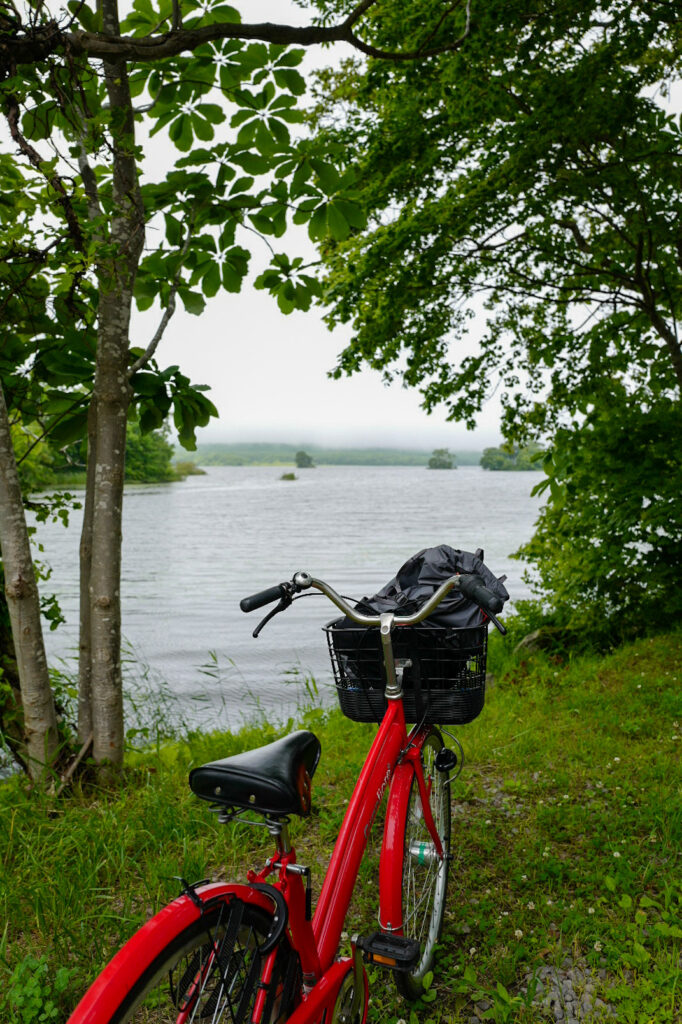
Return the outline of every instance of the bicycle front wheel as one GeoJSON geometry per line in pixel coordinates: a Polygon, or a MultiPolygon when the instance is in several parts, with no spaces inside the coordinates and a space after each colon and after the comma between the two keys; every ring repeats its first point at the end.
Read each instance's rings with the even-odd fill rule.
{"type": "Polygon", "coordinates": [[[423,978],[432,967],[435,956],[435,947],[441,936],[445,908],[451,831],[450,798],[447,773],[438,770],[435,765],[437,755],[444,745],[440,733],[433,729],[425,738],[421,752],[421,759],[431,812],[444,854],[442,858],[438,856],[433,839],[426,825],[416,775],[412,778],[404,821],[402,849],[402,932],[405,937],[416,939],[420,945],[420,960],[411,972],[395,972],[396,985],[401,994],[409,999],[417,999],[423,992],[423,978]]]}
{"type": "MultiPolygon", "coordinates": [[[[68,1024],[80,1024],[81,1020],[96,1020],[97,1024],[197,1024],[209,1021],[213,1024],[250,1024],[261,983],[261,975],[265,960],[259,951],[270,930],[271,919],[265,911],[237,900],[225,900],[206,909],[199,918],[180,930],[135,979],[127,976],[123,993],[113,977],[110,987],[98,998],[95,1016],[80,1017],[78,1008],[68,1024]]],[[[261,1024],[279,1024],[292,1013],[300,981],[298,959],[284,937],[278,945],[274,965],[260,1019],[261,1024]]]]}

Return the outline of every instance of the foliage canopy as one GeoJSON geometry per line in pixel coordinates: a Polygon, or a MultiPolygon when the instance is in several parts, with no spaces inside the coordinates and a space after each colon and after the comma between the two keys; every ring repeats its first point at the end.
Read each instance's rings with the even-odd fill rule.
{"type": "MultiPolygon", "coordinates": [[[[337,376],[370,366],[421,390],[427,411],[443,403],[450,418],[472,425],[493,391],[502,394],[503,430],[509,442],[524,445],[535,439],[545,448],[549,503],[535,539],[524,552],[538,567],[540,592],[576,613],[595,600],[596,615],[654,624],[653,605],[641,587],[617,584],[643,572],[659,599],[680,567],[682,526],[669,501],[682,479],[671,449],[680,442],[682,354],[677,326],[682,297],[682,192],[682,122],[668,98],[682,71],[682,25],[680,3],[564,0],[538,4],[494,0],[473,10],[470,34],[456,53],[440,55],[425,68],[352,63],[322,76],[315,121],[319,140],[342,142],[349,160],[358,163],[369,227],[323,247],[329,324],[352,323],[353,337],[338,359],[337,376]],[[599,516],[599,495],[609,493],[608,511],[599,516]],[[650,485],[662,470],[667,474],[653,494],[650,485]]],[[[402,24],[402,5],[395,4],[394,19],[376,25],[376,43],[387,46],[402,24]]],[[[426,0],[410,7],[415,21],[431,8],[426,0]]]]}

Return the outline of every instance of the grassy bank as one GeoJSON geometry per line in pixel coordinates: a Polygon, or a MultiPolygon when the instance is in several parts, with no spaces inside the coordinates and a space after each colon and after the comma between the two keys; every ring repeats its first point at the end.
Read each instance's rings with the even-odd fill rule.
{"type": "MultiPolygon", "coordinates": [[[[544,656],[512,667],[492,685],[481,718],[458,731],[467,761],[453,792],[453,854],[445,928],[432,993],[414,1010],[400,1000],[389,975],[373,977],[371,1021],[465,1022],[486,1017],[499,1021],[602,1020],[639,1024],[680,1021],[680,967],[682,888],[679,855],[682,832],[679,755],[682,738],[682,634],[638,642],[603,658],[583,658],[563,667],[544,656]]],[[[192,736],[157,753],[131,755],[120,791],[74,795],[58,803],[28,796],[20,779],[0,786],[0,913],[6,927],[0,948],[0,1020],[38,1021],[9,1010],[10,999],[55,1006],[54,1022],[63,1020],[83,989],[121,942],[179,888],[171,876],[243,878],[246,865],[264,858],[269,848],[260,830],[220,827],[205,806],[190,795],[185,781],[190,765],[268,741],[276,735],[266,727],[254,727],[234,736],[192,736]]],[[[323,756],[314,781],[314,812],[310,821],[293,826],[301,862],[310,863],[318,893],[327,853],[335,839],[349,792],[374,730],[350,724],[336,712],[311,711],[305,721],[322,739],[323,756]]],[[[373,931],[376,911],[376,862],[381,830],[375,825],[373,848],[363,866],[347,930],[373,931]]]]}

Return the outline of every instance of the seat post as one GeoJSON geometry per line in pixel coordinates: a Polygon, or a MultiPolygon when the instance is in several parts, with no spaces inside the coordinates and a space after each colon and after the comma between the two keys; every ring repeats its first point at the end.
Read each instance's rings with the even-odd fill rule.
{"type": "Polygon", "coordinates": [[[290,839],[288,825],[288,819],[276,819],[268,818],[267,823],[268,831],[275,839],[278,853],[280,857],[290,853],[292,849],[290,839]]]}

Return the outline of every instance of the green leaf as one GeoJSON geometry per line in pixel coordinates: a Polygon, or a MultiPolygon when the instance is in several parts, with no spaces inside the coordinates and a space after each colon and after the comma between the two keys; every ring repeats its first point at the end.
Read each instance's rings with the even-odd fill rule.
{"type": "Polygon", "coordinates": [[[350,225],[336,203],[332,203],[327,206],[327,224],[329,232],[334,239],[338,241],[343,241],[350,235],[350,225]]]}
{"type": "Polygon", "coordinates": [[[166,229],[166,237],[170,245],[174,247],[180,247],[184,240],[184,233],[182,223],[170,214],[166,214],[164,218],[166,229]]]}
{"type": "Polygon", "coordinates": [[[77,23],[81,25],[87,32],[100,32],[102,28],[101,14],[91,8],[79,0],[69,0],[67,6],[70,12],[76,16],[77,23]]]}
{"type": "Polygon", "coordinates": [[[208,297],[212,297],[219,291],[221,284],[220,266],[216,262],[212,262],[209,267],[208,271],[204,275],[201,281],[203,294],[208,297]]]}
{"type": "Polygon", "coordinates": [[[311,240],[316,241],[322,240],[327,235],[327,211],[324,205],[317,208],[311,216],[308,227],[308,233],[311,240]]]}
{"type": "Polygon", "coordinates": [[[54,425],[50,425],[49,435],[52,441],[59,444],[67,444],[85,437],[87,433],[87,407],[77,409],[71,414],[60,419],[54,421],[54,425]]]}
{"type": "Polygon", "coordinates": [[[214,137],[214,130],[212,124],[207,120],[194,113],[191,116],[191,124],[194,135],[199,139],[203,141],[211,141],[214,137]]]}
{"type": "Polygon", "coordinates": [[[304,79],[300,73],[293,69],[278,69],[274,71],[274,80],[279,87],[288,89],[291,93],[297,96],[303,95],[306,89],[306,84],[304,79]]]}
{"type": "Polygon", "coordinates": [[[245,170],[248,174],[253,175],[263,174],[269,171],[272,163],[260,154],[252,152],[246,151],[241,153],[236,154],[232,157],[233,161],[245,170]]]}
{"type": "Polygon", "coordinates": [[[264,122],[258,121],[256,125],[253,139],[257,148],[262,155],[269,156],[274,155],[278,148],[277,141],[264,122]]]}
{"type": "Polygon", "coordinates": [[[196,107],[198,114],[199,113],[213,124],[220,124],[226,120],[226,114],[222,107],[216,104],[210,103],[201,103],[196,107]]]}
{"type": "Polygon", "coordinates": [[[341,177],[337,169],[331,164],[318,158],[311,157],[309,162],[316,174],[321,186],[326,191],[327,195],[331,195],[339,189],[341,182],[341,177]]]}
{"type": "Polygon", "coordinates": [[[205,310],[205,301],[202,295],[187,288],[179,288],[178,293],[187,312],[193,315],[200,315],[205,310]]]}
{"type": "MultiPolygon", "coordinates": [[[[289,67],[296,67],[301,63],[305,55],[305,50],[300,48],[296,49],[285,49],[276,59],[276,64],[278,68],[289,67]]],[[[274,48],[271,48],[271,53],[274,48]]]]}
{"type": "Polygon", "coordinates": [[[260,212],[258,213],[250,214],[249,218],[255,229],[263,234],[270,235],[275,234],[275,228],[271,219],[267,214],[260,212]]]}
{"type": "Polygon", "coordinates": [[[213,22],[220,23],[241,23],[241,16],[238,10],[226,4],[220,4],[217,6],[211,6],[209,13],[210,18],[213,22]]]}

